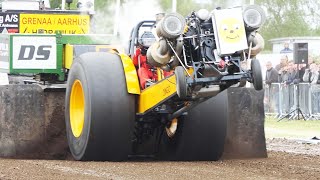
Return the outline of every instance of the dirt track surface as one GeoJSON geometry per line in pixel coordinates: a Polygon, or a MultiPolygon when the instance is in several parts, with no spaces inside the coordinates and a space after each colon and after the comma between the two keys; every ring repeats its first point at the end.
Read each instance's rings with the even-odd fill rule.
{"type": "Polygon", "coordinates": [[[71,160],[32,160],[10,159],[0,159],[0,179],[320,179],[320,144],[308,144],[294,141],[290,141],[283,139],[273,139],[267,141],[268,145],[268,158],[264,159],[236,160],[223,160],[215,162],[174,162],[144,161],[140,162],[136,161],[124,162],[78,162],[71,160]]]}

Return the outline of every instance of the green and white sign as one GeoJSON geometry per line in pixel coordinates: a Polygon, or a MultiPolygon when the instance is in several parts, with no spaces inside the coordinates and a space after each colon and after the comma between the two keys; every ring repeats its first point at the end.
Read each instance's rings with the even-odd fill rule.
{"type": "Polygon", "coordinates": [[[13,47],[12,53],[13,51],[12,58],[12,68],[15,69],[57,69],[57,54],[56,41],[56,37],[37,36],[14,36],[13,39],[13,47]]]}

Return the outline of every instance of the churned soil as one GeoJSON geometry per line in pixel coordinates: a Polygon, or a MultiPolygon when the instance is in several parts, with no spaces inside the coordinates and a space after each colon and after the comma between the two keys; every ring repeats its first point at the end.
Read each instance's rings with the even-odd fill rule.
{"type": "Polygon", "coordinates": [[[241,179],[320,179],[320,143],[312,143],[294,140],[282,139],[267,139],[268,154],[268,158],[258,159],[239,159],[223,160],[212,162],[200,161],[202,162],[178,162],[146,161],[112,162],[81,162],[70,160],[42,160],[10,159],[0,159],[0,179],[149,179],[241,179]]]}

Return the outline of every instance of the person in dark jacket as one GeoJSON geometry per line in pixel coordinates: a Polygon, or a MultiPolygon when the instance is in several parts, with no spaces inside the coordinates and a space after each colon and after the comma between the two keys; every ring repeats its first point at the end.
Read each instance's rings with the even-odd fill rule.
{"type": "Polygon", "coordinates": [[[288,85],[293,83],[294,84],[298,84],[300,81],[298,74],[298,70],[297,70],[296,66],[293,61],[289,61],[288,68],[288,79],[283,83],[286,83],[288,85]]]}
{"type": "Polygon", "coordinates": [[[273,67],[271,62],[269,60],[266,64],[266,69],[267,67],[266,73],[265,84],[266,82],[268,92],[267,92],[269,96],[268,97],[270,98],[266,98],[266,111],[268,112],[272,111],[272,109],[276,110],[277,108],[278,111],[278,105],[277,98],[278,100],[278,95],[275,90],[276,90],[274,86],[273,88],[271,85],[273,83],[277,83],[278,81],[278,71],[274,68],[273,67]],[[276,109],[274,109],[275,107],[276,109]]]}
{"type": "Polygon", "coordinates": [[[298,69],[299,73],[299,81],[302,82],[303,81],[303,77],[305,73],[306,68],[306,64],[299,64],[299,71],[298,69]]]}
{"type": "Polygon", "coordinates": [[[287,55],[282,55],[280,60],[280,64],[276,65],[275,68],[278,72],[286,66],[288,65],[288,60],[289,62],[288,57],[287,55]]]}
{"type": "Polygon", "coordinates": [[[270,86],[272,82],[273,83],[277,83],[278,81],[278,71],[274,68],[273,67],[271,62],[269,60],[266,64],[267,71],[266,72],[266,76],[265,83],[270,86]]]}

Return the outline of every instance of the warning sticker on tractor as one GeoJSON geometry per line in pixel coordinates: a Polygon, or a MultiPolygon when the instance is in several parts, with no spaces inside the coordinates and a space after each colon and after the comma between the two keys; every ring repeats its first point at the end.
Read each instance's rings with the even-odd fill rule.
{"type": "Polygon", "coordinates": [[[89,31],[90,22],[90,18],[89,15],[74,15],[48,14],[20,14],[20,33],[38,33],[51,34],[55,34],[56,31],[61,31],[62,34],[87,34],[89,31]]]}

